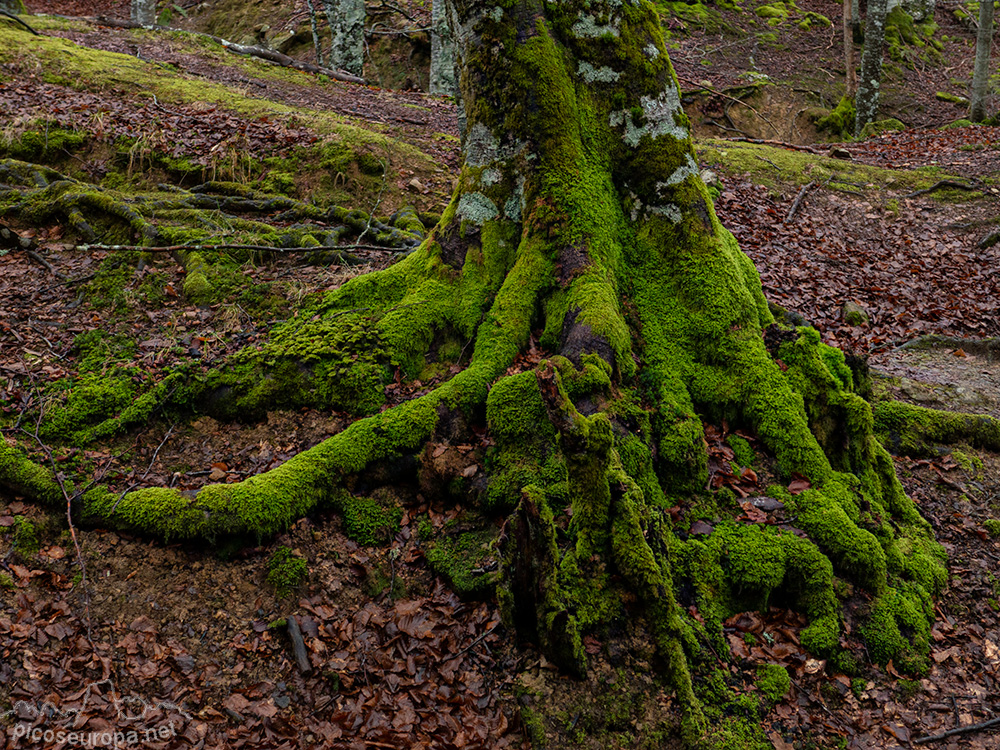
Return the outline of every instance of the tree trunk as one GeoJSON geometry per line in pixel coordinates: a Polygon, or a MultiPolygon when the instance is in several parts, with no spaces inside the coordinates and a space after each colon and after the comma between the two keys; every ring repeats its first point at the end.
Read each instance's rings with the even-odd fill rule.
{"type": "Polygon", "coordinates": [[[852,23],[852,0],[843,0],[843,38],[845,61],[845,97],[852,99],[857,95],[857,76],[854,49],[854,43],[852,23]]]}
{"type": "MultiPolygon", "coordinates": [[[[837,576],[867,593],[870,618],[859,630],[874,658],[916,671],[926,662],[932,594],[944,583],[943,553],[896,477],[892,460],[873,436],[872,409],[857,393],[843,354],[821,343],[815,330],[775,325],[754,266],[719,222],[700,172],[656,10],[650,3],[521,0],[503,7],[453,0],[450,7],[467,125],[461,170],[450,205],[426,242],[385,271],[352,279],[258,352],[276,369],[246,376],[261,399],[302,382],[306,357],[329,364],[316,388],[357,388],[370,416],[269,472],[240,483],[205,486],[193,496],[171,489],[145,489],[123,495],[92,488],[81,499],[83,517],[164,537],[208,539],[235,534],[273,535],[318,506],[344,507],[344,493],[418,471],[423,483],[433,467],[432,444],[469,442],[473,425],[489,446],[485,481],[434,475],[433,489],[460,494],[487,516],[504,518],[498,596],[507,623],[570,673],[585,676],[589,662],[582,638],[632,622],[646,629],[682,707],[684,742],[739,746],[729,719],[708,725],[693,689],[689,661],[710,648],[726,654],[722,621],[738,612],[779,602],[806,615],[800,643],[820,658],[837,658],[841,639],[837,576]],[[712,493],[705,422],[742,429],[760,441],[780,482],[767,489],[795,518],[795,529],[757,525],[731,493],[712,493]],[[462,361],[472,359],[446,382],[383,412],[385,360],[404,378],[415,379],[429,366],[462,361]],[[282,345],[289,348],[288,387],[280,382],[282,345]],[[714,525],[695,533],[690,523],[704,518],[714,525]]],[[[62,496],[53,476],[0,440],[0,481],[16,492],[56,503],[62,496]]],[[[231,373],[246,371],[246,357],[234,361],[231,373]]]]}
{"type": "Polygon", "coordinates": [[[986,106],[993,28],[994,7],[991,1],[980,2],[976,50],[973,79],[971,89],[969,118],[974,122],[983,122],[987,117],[986,106]]]}
{"type": "Polygon", "coordinates": [[[853,40],[857,44],[862,44],[864,37],[861,23],[860,6],[860,0],[851,0],[851,23],[853,40]]]}
{"type": "Polygon", "coordinates": [[[364,41],[364,27],[366,16],[364,0],[323,0],[332,36],[332,46],[329,61],[330,66],[358,76],[363,75],[364,41]]]}
{"type": "Polygon", "coordinates": [[[147,27],[155,25],[156,21],[156,0],[132,0],[131,5],[131,18],[134,22],[147,27]]]}
{"type": "Polygon", "coordinates": [[[865,25],[864,44],[861,63],[861,72],[856,102],[855,136],[859,135],[866,125],[874,120],[877,114],[882,70],[883,48],[885,33],[885,23],[887,11],[887,0],[869,0],[865,25]]]}
{"type": "Polygon", "coordinates": [[[309,13],[310,23],[310,27],[316,55],[317,59],[317,65],[321,67],[325,66],[322,46],[319,35],[318,28],[318,21],[315,6],[312,0],[306,0],[307,8],[309,13]]]}
{"type": "Polygon", "coordinates": [[[432,9],[431,54],[429,90],[430,94],[445,95],[455,95],[457,89],[455,71],[455,52],[448,20],[445,0],[433,0],[432,9]]]}

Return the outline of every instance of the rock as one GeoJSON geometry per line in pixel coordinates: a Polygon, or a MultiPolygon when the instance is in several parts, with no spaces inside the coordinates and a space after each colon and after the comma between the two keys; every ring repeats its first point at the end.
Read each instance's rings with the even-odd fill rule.
{"type": "Polygon", "coordinates": [[[870,317],[868,311],[859,304],[853,301],[849,301],[843,304],[841,311],[841,318],[847,325],[854,326],[868,325],[870,317]]]}
{"type": "Polygon", "coordinates": [[[425,188],[420,181],[416,178],[412,178],[407,184],[409,188],[421,192],[425,191],[425,188]]]}
{"type": "Polygon", "coordinates": [[[852,160],[853,158],[850,152],[845,149],[835,146],[831,147],[828,153],[831,157],[839,159],[848,160],[852,160]]]}
{"type": "Polygon", "coordinates": [[[700,175],[702,180],[706,186],[721,189],[721,183],[717,175],[714,171],[707,169],[702,170],[700,175]]]}

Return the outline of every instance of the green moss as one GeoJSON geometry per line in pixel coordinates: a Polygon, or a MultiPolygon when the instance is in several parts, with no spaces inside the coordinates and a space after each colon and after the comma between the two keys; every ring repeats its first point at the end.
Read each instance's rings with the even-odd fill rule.
{"type": "Polygon", "coordinates": [[[942,126],[938,129],[947,130],[959,128],[971,127],[975,125],[971,120],[962,118],[942,126]]]}
{"type": "Polygon", "coordinates": [[[62,163],[74,153],[84,148],[88,141],[87,136],[77,131],[66,129],[54,124],[31,122],[27,127],[40,129],[28,129],[0,134],[0,157],[5,157],[43,164],[62,163]]]}
{"type": "Polygon", "coordinates": [[[11,528],[12,543],[15,550],[21,557],[26,559],[35,555],[40,548],[39,534],[35,524],[23,516],[15,516],[13,525],[11,528]]]}
{"type": "Polygon", "coordinates": [[[0,572],[0,590],[11,592],[16,589],[16,585],[12,577],[7,572],[0,572]]]}
{"type": "Polygon", "coordinates": [[[967,98],[946,92],[940,91],[935,93],[935,98],[940,101],[948,102],[966,106],[970,103],[967,98]]]}
{"type": "Polygon", "coordinates": [[[483,598],[488,597],[495,587],[498,575],[495,564],[496,554],[494,547],[497,534],[495,529],[489,528],[477,531],[470,531],[452,535],[444,533],[425,547],[425,556],[432,570],[450,582],[455,591],[461,596],[483,598]]]}
{"type": "Polygon", "coordinates": [[[966,442],[974,447],[996,451],[1000,449],[1000,422],[989,416],[940,411],[896,401],[886,401],[875,404],[873,411],[875,431],[882,443],[894,453],[915,456],[936,455],[936,445],[966,442]]]}
{"type": "Polygon", "coordinates": [[[958,449],[953,449],[951,455],[955,461],[965,472],[974,477],[978,477],[984,471],[984,465],[982,459],[975,455],[967,453],[958,449]]]}
{"type": "Polygon", "coordinates": [[[986,519],[983,523],[984,528],[990,536],[995,538],[1000,537],[1000,519],[986,519]]]}
{"type": "Polygon", "coordinates": [[[835,109],[825,116],[817,120],[816,125],[819,130],[829,132],[837,137],[848,138],[853,134],[855,123],[856,113],[853,99],[849,98],[845,95],[840,101],[835,109]]]}
{"type": "MultiPolygon", "coordinates": [[[[859,139],[865,139],[884,132],[906,130],[906,125],[894,117],[867,123],[859,135],[859,139]]],[[[852,323],[847,321],[849,325],[859,325],[862,323],[852,323]]]]}
{"type": "Polygon", "coordinates": [[[380,500],[370,497],[355,497],[345,492],[338,494],[334,504],[342,515],[346,535],[361,545],[372,546],[386,543],[399,532],[402,515],[401,508],[387,500],[380,500]]]}
{"type": "Polygon", "coordinates": [[[758,664],[755,683],[768,707],[775,705],[783,699],[790,689],[791,685],[791,679],[785,667],[777,664],[758,664]]]}
{"type": "Polygon", "coordinates": [[[293,554],[292,550],[286,546],[280,546],[272,554],[267,563],[266,570],[266,582],[273,587],[277,596],[283,598],[287,597],[305,581],[308,575],[308,568],[306,560],[293,554]]]}
{"type": "Polygon", "coordinates": [[[735,459],[740,467],[749,468],[753,468],[757,462],[757,457],[749,443],[746,439],[734,434],[726,437],[726,442],[733,451],[735,459]]]}
{"type": "Polygon", "coordinates": [[[929,622],[934,617],[930,596],[916,588],[903,586],[896,589],[890,589],[871,603],[868,616],[861,628],[871,659],[880,664],[885,664],[892,659],[898,668],[912,674],[925,674],[929,668],[930,627],[929,622]]]}

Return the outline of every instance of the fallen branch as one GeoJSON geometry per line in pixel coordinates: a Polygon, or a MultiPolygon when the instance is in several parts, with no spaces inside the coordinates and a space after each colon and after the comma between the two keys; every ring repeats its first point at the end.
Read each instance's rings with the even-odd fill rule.
{"type": "Polygon", "coordinates": [[[312,671],[312,667],[300,628],[294,615],[287,616],[287,630],[293,647],[293,651],[300,670],[302,674],[308,676],[312,671]]]}
{"type": "Polygon", "coordinates": [[[935,735],[925,736],[914,740],[914,744],[922,744],[947,738],[947,737],[975,732],[995,726],[1000,725],[1000,718],[995,718],[990,720],[970,725],[954,728],[945,732],[935,735]]]}
{"type": "Polygon", "coordinates": [[[949,180],[941,180],[928,188],[916,191],[905,196],[905,198],[912,198],[924,194],[930,193],[942,188],[948,187],[972,191],[978,189],[974,186],[949,180]]]}
{"type": "Polygon", "coordinates": [[[986,249],[996,244],[1000,239],[1000,229],[995,229],[988,234],[981,240],[979,241],[978,246],[981,249],[986,249]]]}
{"type": "Polygon", "coordinates": [[[817,184],[814,180],[802,187],[791,206],[785,218],[785,223],[788,223],[792,219],[799,207],[807,192],[817,184]]]}
{"type": "Polygon", "coordinates": [[[150,28],[169,31],[176,31],[210,38],[220,44],[225,48],[234,53],[265,59],[285,67],[289,67],[313,74],[321,74],[340,81],[362,84],[367,83],[364,79],[345,72],[303,62],[273,50],[258,46],[244,45],[237,44],[216,36],[166,26],[156,25],[150,27],[139,24],[133,21],[112,18],[99,15],[94,18],[96,22],[104,25],[121,28],[150,28]]]}
{"type": "Polygon", "coordinates": [[[747,137],[745,138],[728,138],[724,140],[736,142],[746,142],[759,145],[770,145],[788,149],[800,151],[823,156],[823,152],[808,146],[798,145],[780,141],[763,139],[756,139],[747,137]]]}
{"type": "Polygon", "coordinates": [[[39,254],[33,250],[24,250],[28,256],[47,269],[50,273],[63,280],[67,280],[69,277],[58,271],[46,260],[39,254]]]}
{"type": "Polygon", "coordinates": [[[34,35],[42,35],[30,26],[17,15],[6,10],[0,9],[0,16],[6,17],[11,19],[22,26],[28,31],[34,35]]]}
{"type": "Polygon", "coordinates": [[[353,83],[362,84],[366,83],[365,79],[343,72],[299,61],[281,53],[262,47],[237,44],[221,38],[215,38],[223,47],[232,52],[264,59],[286,67],[290,67],[314,74],[321,74],[337,80],[353,83]]]}

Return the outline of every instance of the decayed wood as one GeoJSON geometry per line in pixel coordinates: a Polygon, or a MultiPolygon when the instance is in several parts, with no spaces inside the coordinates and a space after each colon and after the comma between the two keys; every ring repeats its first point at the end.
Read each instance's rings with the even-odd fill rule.
{"type": "Polygon", "coordinates": [[[312,671],[312,666],[310,662],[302,634],[295,616],[290,614],[287,619],[287,630],[292,643],[294,654],[299,668],[303,675],[309,675],[312,671]]]}

